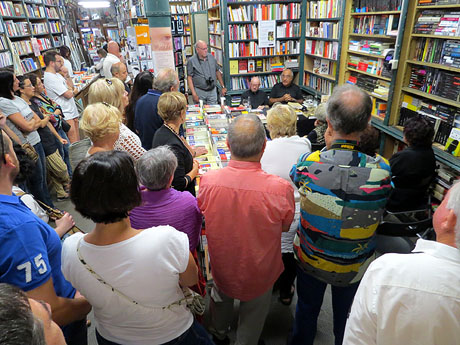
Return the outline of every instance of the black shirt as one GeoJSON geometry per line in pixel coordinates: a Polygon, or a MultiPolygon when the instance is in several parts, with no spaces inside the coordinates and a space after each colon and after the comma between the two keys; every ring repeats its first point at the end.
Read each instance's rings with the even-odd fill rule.
{"type": "MultiPolygon", "coordinates": [[[[289,87],[285,87],[282,83],[283,82],[278,82],[280,83],[275,84],[272,89],[270,94],[270,98],[279,98],[283,97],[286,93],[290,94],[294,99],[298,100],[303,98],[302,92],[300,88],[296,85],[292,83],[289,87]]],[[[289,102],[281,102],[286,104],[289,102]]]]}
{"type": "MultiPolygon", "coordinates": [[[[58,150],[57,142],[57,138],[56,138],[48,127],[48,126],[43,127],[45,128],[38,128],[37,131],[40,137],[41,141],[45,154],[45,156],[48,156],[54,153],[58,150]]],[[[38,105],[34,102],[31,102],[30,107],[40,118],[43,121],[44,117],[40,110],[38,105]]]]}
{"type": "Polygon", "coordinates": [[[256,94],[250,90],[246,90],[242,95],[242,101],[246,99],[249,99],[249,104],[252,109],[255,109],[262,105],[269,105],[268,98],[267,94],[263,91],[261,90],[257,90],[256,94]]]}
{"type": "Polygon", "coordinates": [[[176,169],[172,183],[173,188],[180,191],[189,191],[195,197],[195,179],[187,185],[185,177],[193,168],[193,158],[190,152],[184,144],[181,139],[178,138],[176,134],[166,127],[163,124],[155,133],[153,140],[152,147],[153,148],[164,145],[168,145],[177,157],[178,165],[176,169]]]}
{"type": "Polygon", "coordinates": [[[408,147],[405,149],[396,153],[390,158],[390,162],[392,177],[394,188],[391,193],[387,205],[387,209],[391,211],[399,211],[414,210],[426,205],[427,199],[427,190],[431,183],[435,175],[436,163],[434,153],[431,147],[427,148],[408,147]]]}

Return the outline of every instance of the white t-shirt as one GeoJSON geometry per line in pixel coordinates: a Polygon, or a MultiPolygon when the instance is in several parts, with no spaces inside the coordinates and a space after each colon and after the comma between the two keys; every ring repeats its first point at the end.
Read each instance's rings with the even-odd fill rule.
{"type": "Polygon", "coordinates": [[[48,223],[49,219],[49,218],[45,211],[44,210],[38,203],[31,194],[29,194],[25,193],[22,189],[17,186],[13,185],[12,190],[13,193],[18,196],[25,205],[38,217],[46,223],[48,223]]]}
{"type": "Polygon", "coordinates": [[[66,67],[68,69],[69,75],[72,79],[74,77],[72,64],[71,63],[68,59],[63,59],[64,61],[64,67],[66,67]]]}
{"type": "Polygon", "coordinates": [[[103,63],[103,75],[107,78],[112,78],[111,68],[114,63],[116,63],[120,62],[120,59],[116,56],[110,53],[108,53],[103,63]]]}
{"type": "Polygon", "coordinates": [[[189,247],[187,235],[169,226],[158,226],[143,231],[129,239],[112,245],[98,246],[85,242],[83,234],[75,234],[65,240],[62,251],[62,271],[65,277],[92,305],[99,333],[106,339],[120,344],[141,345],[149,345],[162,344],[176,338],[186,331],[193,323],[193,314],[184,306],[176,306],[163,310],[162,308],[184,297],[179,284],[179,274],[185,272],[189,257],[189,247]],[[114,292],[107,286],[98,281],[80,262],[77,255],[77,245],[80,239],[80,253],[89,266],[109,284],[143,306],[136,305],[114,292]]]}
{"type": "Polygon", "coordinates": [[[20,113],[24,117],[26,121],[30,121],[34,116],[34,114],[32,110],[25,100],[18,96],[16,96],[12,99],[5,98],[0,96],[0,109],[4,114],[7,118],[7,126],[18,136],[21,141],[21,144],[30,143],[31,145],[35,145],[41,142],[40,137],[37,131],[35,130],[27,134],[23,134],[23,133],[13,122],[8,119],[9,116],[16,113],[20,113]]]}
{"type": "Polygon", "coordinates": [[[61,106],[65,119],[68,120],[75,118],[79,116],[75,101],[73,97],[69,99],[65,98],[63,94],[68,91],[68,88],[65,80],[60,74],[56,73],[44,72],[44,85],[48,96],[54,101],[61,106]]]}
{"type": "Polygon", "coordinates": [[[303,154],[311,151],[311,142],[306,138],[296,135],[289,137],[280,137],[267,142],[265,150],[261,160],[261,168],[267,173],[276,175],[290,182],[294,189],[294,195],[296,203],[296,210],[295,217],[291,225],[289,232],[283,232],[281,244],[282,253],[293,252],[293,240],[298,226],[300,210],[300,196],[297,188],[290,178],[289,174],[294,164],[298,162],[299,157],[303,154]]]}

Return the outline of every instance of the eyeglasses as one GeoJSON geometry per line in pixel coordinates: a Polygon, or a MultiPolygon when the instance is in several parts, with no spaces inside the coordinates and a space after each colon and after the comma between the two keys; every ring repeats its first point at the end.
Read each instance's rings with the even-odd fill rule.
{"type": "Polygon", "coordinates": [[[106,102],[103,102],[101,103],[107,107],[111,107],[111,105],[106,102]]]}
{"type": "Polygon", "coordinates": [[[5,148],[3,138],[3,129],[0,128],[0,138],[1,154],[3,163],[7,164],[6,163],[5,152],[5,148]]]}
{"type": "Polygon", "coordinates": [[[106,78],[105,80],[107,84],[107,85],[111,86],[113,83],[111,80],[106,78]]]}

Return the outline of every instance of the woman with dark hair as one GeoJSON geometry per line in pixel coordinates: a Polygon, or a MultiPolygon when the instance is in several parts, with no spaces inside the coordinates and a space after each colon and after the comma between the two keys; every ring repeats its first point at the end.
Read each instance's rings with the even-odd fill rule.
{"type": "Polygon", "coordinates": [[[69,140],[63,128],[63,122],[64,116],[61,107],[46,95],[44,86],[40,78],[31,73],[28,77],[35,89],[34,97],[31,98],[32,103],[37,106],[42,114],[49,116],[50,122],[60,137],[57,141],[59,152],[67,167],[69,177],[73,176],[72,175],[69,153],[69,140]]]}
{"type": "Polygon", "coordinates": [[[138,99],[147,93],[149,89],[152,89],[153,85],[154,78],[152,73],[148,71],[143,71],[138,74],[135,79],[129,98],[129,102],[125,110],[126,124],[128,128],[135,132],[134,124],[134,120],[136,104],[138,99]]]}
{"type": "MultiPolygon", "coordinates": [[[[38,155],[36,163],[36,173],[32,175],[31,179],[29,180],[28,187],[33,195],[39,200],[54,208],[47,186],[46,179],[46,164],[45,153],[37,129],[42,126],[45,126],[49,118],[42,120],[34,113],[27,102],[20,97],[15,96],[14,92],[19,91],[19,81],[13,72],[3,69],[0,73],[0,110],[4,113],[7,118],[7,125],[14,134],[11,139],[22,146],[32,146],[38,155]]],[[[33,91],[33,85],[27,86],[33,91]]]]}
{"type": "Polygon", "coordinates": [[[70,62],[71,56],[71,52],[70,48],[64,45],[60,47],[59,54],[60,55],[63,57],[64,63],[64,67],[66,67],[68,71],[70,79],[71,77],[72,79],[74,75],[73,73],[73,69],[71,61],[70,62]]]}
{"type": "Polygon", "coordinates": [[[394,188],[391,193],[387,205],[387,209],[394,212],[421,209],[426,206],[427,200],[427,191],[435,176],[436,162],[432,146],[432,141],[434,134],[434,130],[430,123],[425,119],[421,117],[415,117],[408,120],[405,124],[403,132],[404,136],[403,140],[408,146],[407,148],[394,154],[390,159],[390,163],[394,188]]]}
{"type": "Polygon", "coordinates": [[[65,139],[61,138],[49,121],[50,117],[42,114],[37,104],[30,100],[35,96],[35,89],[31,81],[29,76],[20,76],[19,95],[28,105],[41,120],[41,125],[37,130],[41,140],[46,159],[45,180],[48,175],[52,187],[56,192],[58,200],[63,200],[69,198],[66,190],[70,181],[66,166],[59,152],[57,141],[58,141],[62,144],[68,143],[65,139]],[[46,170],[48,174],[46,176],[46,170]]]}
{"type": "Polygon", "coordinates": [[[96,153],[80,162],[75,170],[71,188],[71,199],[77,211],[96,223],[94,230],[87,234],[75,234],[65,240],[62,255],[62,270],[65,276],[88,300],[92,304],[97,326],[96,335],[99,344],[212,344],[205,330],[193,318],[192,314],[183,303],[177,303],[184,298],[180,286],[191,286],[197,283],[197,268],[189,249],[187,235],[169,226],[158,226],[143,230],[132,229],[128,216],[129,212],[142,202],[133,161],[126,152],[107,151],[96,153]]]}

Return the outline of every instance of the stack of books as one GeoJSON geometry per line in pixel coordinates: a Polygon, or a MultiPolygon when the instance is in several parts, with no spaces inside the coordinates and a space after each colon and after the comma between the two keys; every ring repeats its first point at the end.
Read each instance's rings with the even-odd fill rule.
{"type": "Polygon", "coordinates": [[[452,12],[437,10],[424,10],[419,17],[414,27],[414,33],[421,34],[427,34],[443,36],[460,36],[460,12],[452,12]]]}

